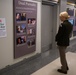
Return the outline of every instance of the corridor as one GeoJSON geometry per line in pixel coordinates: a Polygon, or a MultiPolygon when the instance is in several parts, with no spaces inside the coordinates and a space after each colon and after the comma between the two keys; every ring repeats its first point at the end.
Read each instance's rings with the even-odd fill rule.
{"type": "MultiPolygon", "coordinates": [[[[40,54],[36,54],[38,55],[32,57],[28,59],[24,59],[24,60],[16,64],[9,66],[8,66],[5,68],[1,70],[0,71],[0,75],[64,75],[62,74],[57,72],[57,69],[60,68],[59,56],[58,49],[53,49],[55,50],[52,49],[50,50],[49,50],[40,54]]],[[[66,51],[68,63],[69,64],[69,68],[70,68],[67,75],[75,75],[76,73],[76,66],[75,68],[76,64],[76,59],[75,61],[76,57],[76,41],[75,43],[76,39],[75,39],[73,40],[72,40],[70,45],[67,49],[66,51]]]]}

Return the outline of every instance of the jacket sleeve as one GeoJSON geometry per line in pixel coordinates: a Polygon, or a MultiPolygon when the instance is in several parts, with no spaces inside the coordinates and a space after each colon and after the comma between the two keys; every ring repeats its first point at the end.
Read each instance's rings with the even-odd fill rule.
{"type": "Polygon", "coordinates": [[[59,27],[58,33],[56,35],[55,40],[56,42],[62,38],[65,33],[65,28],[63,24],[62,23],[59,27]]]}

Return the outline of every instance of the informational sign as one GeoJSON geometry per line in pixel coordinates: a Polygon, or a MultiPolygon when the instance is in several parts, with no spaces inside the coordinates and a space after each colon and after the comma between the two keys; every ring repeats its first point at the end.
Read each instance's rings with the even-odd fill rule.
{"type": "Polygon", "coordinates": [[[76,9],[75,11],[75,27],[76,25],[76,9]]]}
{"type": "Polygon", "coordinates": [[[37,3],[27,1],[23,0],[14,0],[14,41],[15,39],[14,46],[14,58],[17,58],[23,56],[23,55],[31,53],[35,51],[36,49],[36,31],[37,17],[37,3]]]}
{"type": "Polygon", "coordinates": [[[0,18],[0,37],[6,37],[7,36],[6,29],[6,25],[5,18],[0,18]]]}
{"type": "Polygon", "coordinates": [[[74,19],[75,23],[73,27],[73,36],[76,36],[76,9],[75,12],[75,21],[74,19]]]}
{"type": "Polygon", "coordinates": [[[70,16],[69,22],[73,25],[73,36],[76,36],[76,14],[75,9],[69,8],[67,8],[67,11],[70,16]],[[75,16],[74,14],[75,12],[75,16]]]}
{"type": "Polygon", "coordinates": [[[67,7],[67,11],[70,16],[74,16],[74,9],[68,8],[67,7]]]}

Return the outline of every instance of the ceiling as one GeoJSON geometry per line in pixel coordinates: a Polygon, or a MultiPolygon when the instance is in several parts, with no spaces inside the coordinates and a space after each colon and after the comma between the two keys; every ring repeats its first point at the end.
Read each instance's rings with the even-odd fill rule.
{"type": "Polygon", "coordinates": [[[67,0],[67,2],[70,2],[75,3],[76,1],[76,0],[67,0]]]}
{"type": "MultiPolygon", "coordinates": [[[[76,2],[76,0],[66,0],[67,2],[74,3],[76,2]]],[[[41,0],[44,1],[53,1],[58,2],[60,0],[41,0]]]]}

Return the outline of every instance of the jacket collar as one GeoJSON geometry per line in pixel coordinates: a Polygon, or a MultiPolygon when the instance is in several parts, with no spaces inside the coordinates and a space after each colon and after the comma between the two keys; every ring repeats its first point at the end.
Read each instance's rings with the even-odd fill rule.
{"type": "Polygon", "coordinates": [[[63,21],[66,22],[68,22],[68,20],[63,21]]]}

